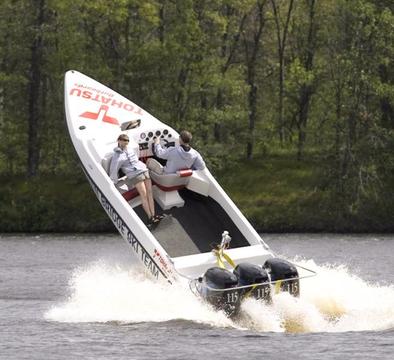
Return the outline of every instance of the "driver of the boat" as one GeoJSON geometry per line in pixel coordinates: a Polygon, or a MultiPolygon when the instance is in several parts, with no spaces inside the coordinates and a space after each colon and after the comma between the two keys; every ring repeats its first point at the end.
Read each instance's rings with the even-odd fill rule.
{"type": "Polygon", "coordinates": [[[154,140],[154,145],[155,155],[160,158],[167,160],[166,165],[164,167],[156,160],[152,158],[149,158],[147,164],[148,168],[158,174],[168,174],[175,173],[180,170],[185,169],[201,170],[205,168],[205,163],[199,152],[191,147],[190,143],[192,139],[192,134],[188,131],[184,130],[180,132],[179,141],[179,145],[174,147],[164,148],[160,145],[159,137],[154,140]]]}
{"type": "Polygon", "coordinates": [[[145,164],[139,160],[137,155],[133,151],[129,151],[127,147],[130,141],[127,134],[120,134],[117,140],[118,146],[114,148],[114,153],[111,161],[110,170],[110,179],[116,184],[118,181],[118,173],[121,169],[127,178],[126,183],[129,188],[135,187],[139,193],[142,203],[143,208],[148,217],[148,224],[160,222],[162,215],[155,215],[155,210],[152,192],[152,185],[148,170],[145,164]]]}

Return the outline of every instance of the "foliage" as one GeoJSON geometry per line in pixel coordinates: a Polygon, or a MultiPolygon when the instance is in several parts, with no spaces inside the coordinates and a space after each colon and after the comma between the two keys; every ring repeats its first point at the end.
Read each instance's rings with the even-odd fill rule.
{"type": "MultiPolygon", "coordinates": [[[[249,216],[258,224],[273,229],[301,228],[319,230],[364,229],[366,224],[377,229],[388,229],[394,221],[388,217],[394,210],[391,195],[394,191],[394,84],[394,19],[392,2],[371,0],[299,0],[214,0],[210,1],[174,0],[86,0],[82,2],[67,0],[2,0],[0,4],[0,166],[3,182],[1,194],[11,207],[1,207],[2,229],[52,229],[51,224],[45,224],[45,216],[63,224],[56,205],[60,201],[52,184],[45,191],[30,174],[40,179],[66,177],[76,172],[77,160],[65,127],[63,104],[63,76],[68,69],[76,69],[113,88],[177,129],[188,128],[194,133],[195,145],[204,155],[211,170],[224,176],[225,181],[249,216]],[[307,190],[295,180],[301,177],[296,168],[312,170],[313,185],[307,190]],[[261,194],[248,193],[253,181],[262,175],[266,188],[261,194]],[[278,177],[264,177],[264,170],[268,163],[278,172],[278,177]],[[228,178],[230,170],[248,173],[251,179],[240,176],[228,178]],[[299,188],[280,182],[279,174],[285,179],[293,179],[299,188]],[[254,158],[260,167],[257,173],[247,169],[253,162],[254,158]],[[28,196],[36,185],[40,192],[28,196]],[[384,225],[377,220],[376,213],[388,224],[384,225]],[[271,202],[277,211],[269,211],[271,202]]],[[[69,213],[76,204],[67,197],[63,199],[69,213]]]]}
{"type": "Polygon", "coordinates": [[[2,179],[0,190],[0,196],[3,200],[0,206],[0,228],[2,232],[70,232],[77,231],[81,232],[88,231],[92,232],[113,231],[113,225],[100,206],[85,180],[81,177],[77,178],[65,177],[49,177],[30,180],[14,178],[12,182],[2,179]]]}

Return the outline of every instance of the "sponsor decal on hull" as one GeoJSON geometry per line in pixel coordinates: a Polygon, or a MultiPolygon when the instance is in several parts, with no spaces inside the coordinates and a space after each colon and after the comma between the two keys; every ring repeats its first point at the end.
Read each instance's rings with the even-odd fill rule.
{"type": "Polygon", "coordinates": [[[124,110],[138,115],[143,116],[144,114],[143,110],[139,107],[137,105],[133,104],[125,99],[119,100],[113,97],[115,95],[93,88],[89,88],[89,90],[85,90],[77,85],[71,89],[69,93],[70,97],[79,97],[82,99],[89,100],[106,106],[124,110]]]}
{"type": "Polygon", "coordinates": [[[163,267],[168,274],[172,274],[172,270],[170,266],[166,263],[165,259],[155,247],[154,251],[153,258],[157,258],[162,267],[163,267]]]}
{"type": "MultiPolygon", "coordinates": [[[[104,209],[116,227],[123,237],[129,244],[135,253],[147,270],[151,273],[154,278],[159,279],[160,273],[170,284],[171,282],[167,277],[160,267],[159,267],[151,256],[132,232],[127,225],[108,200],[91,178],[84,168],[83,169],[88,180],[92,188],[104,209]]],[[[156,256],[156,252],[154,256],[156,256]]]]}
{"type": "Polygon", "coordinates": [[[116,125],[119,125],[119,121],[115,118],[107,115],[108,109],[109,109],[107,105],[101,105],[101,106],[98,111],[99,112],[92,112],[88,111],[83,113],[79,115],[81,117],[90,119],[94,120],[101,119],[101,121],[116,125]]]}

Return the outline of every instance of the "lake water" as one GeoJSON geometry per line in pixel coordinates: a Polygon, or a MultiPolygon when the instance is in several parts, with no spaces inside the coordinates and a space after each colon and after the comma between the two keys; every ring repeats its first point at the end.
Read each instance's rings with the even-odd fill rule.
{"type": "Polygon", "coordinates": [[[194,297],[189,291],[163,284],[155,284],[140,272],[127,246],[118,235],[0,235],[0,359],[265,359],[394,359],[394,235],[332,235],[316,234],[312,235],[262,235],[275,253],[319,272],[316,277],[301,282],[301,297],[297,299],[285,294],[275,296],[270,306],[250,300],[243,304],[241,320],[233,321],[214,311],[194,297]]]}

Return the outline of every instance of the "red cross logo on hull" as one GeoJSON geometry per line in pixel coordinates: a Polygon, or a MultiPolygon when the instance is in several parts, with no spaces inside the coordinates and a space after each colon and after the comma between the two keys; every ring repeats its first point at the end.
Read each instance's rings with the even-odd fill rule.
{"type": "Polygon", "coordinates": [[[102,121],[105,122],[116,125],[120,125],[117,119],[113,117],[108,116],[107,114],[109,107],[106,105],[102,105],[97,113],[91,112],[85,112],[78,116],[85,118],[102,121]]]}

